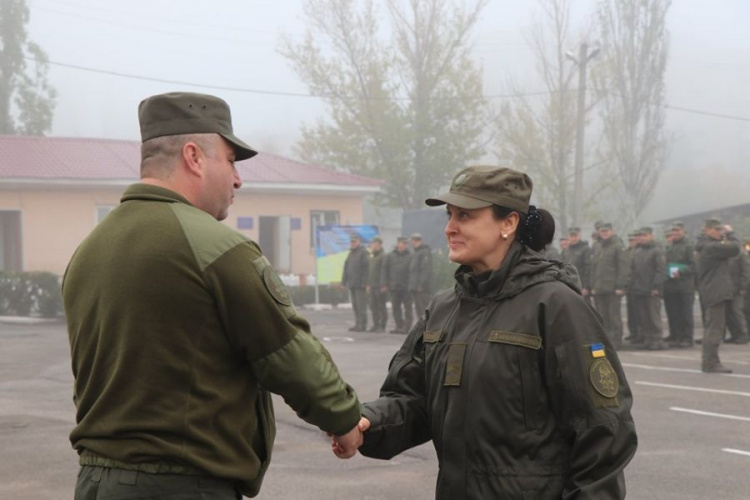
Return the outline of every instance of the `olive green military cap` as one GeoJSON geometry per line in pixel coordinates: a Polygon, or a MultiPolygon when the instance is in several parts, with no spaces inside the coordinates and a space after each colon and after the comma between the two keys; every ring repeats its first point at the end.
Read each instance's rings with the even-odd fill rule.
{"type": "Polygon", "coordinates": [[[672,228],[680,228],[684,229],[684,223],[681,221],[677,220],[672,223],[672,228]]]}
{"type": "Polygon", "coordinates": [[[422,240],[422,235],[419,233],[415,233],[417,232],[410,234],[410,239],[413,240],[422,240]]]}
{"type": "Polygon", "coordinates": [[[404,236],[402,236],[397,238],[397,242],[401,243],[405,243],[408,242],[408,238],[404,236]]]}
{"type": "Polygon", "coordinates": [[[568,230],[568,234],[571,235],[576,235],[580,233],[581,231],[580,227],[570,227],[568,230]]]}
{"type": "Polygon", "coordinates": [[[705,222],[705,227],[708,228],[721,228],[722,224],[720,220],[713,218],[711,219],[707,219],[705,222]]]}
{"type": "Polygon", "coordinates": [[[382,244],[383,242],[382,238],[380,236],[376,236],[371,239],[371,242],[375,242],[380,243],[382,244]]]}
{"type": "Polygon", "coordinates": [[[145,99],[140,103],[138,111],[142,142],[158,137],[176,135],[210,133],[218,134],[231,144],[235,152],[235,159],[238,161],[250,158],[258,154],[254,149],[233,134],[230,109],[225,101],[217,97],[205,94],[180,92],[173,92],[164,94],[155,95],[145,99]]]}
{"type": "Polygon", "coordinates": [[[601,222],[598,229],[611,230],[613,229],[613,224],[610,222],[601,222]]]}
{"type": "Polygon", "coordinates": [[[634,236],[640,236],[646,234],[646,230],[645,232],[644,228],[639,228],[633,231],[633,233],[634,236]]]}
{"type": "Polygon", "coordinates": [[[448,204],[467,209],[477,209],[495,205],[526,213],[528,209],[533,185],[528,175],[511,169],[491,166],[473,166],[462,169],[455,175],[448,192],[432,198],[428,198],[425,203],[430,206],[436,206],[448,204]]]}

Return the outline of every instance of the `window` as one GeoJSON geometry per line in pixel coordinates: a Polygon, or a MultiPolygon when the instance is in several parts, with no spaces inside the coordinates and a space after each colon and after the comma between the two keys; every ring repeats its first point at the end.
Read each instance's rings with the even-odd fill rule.
{"type": "Polygon", "coordinates": [[[96,224],[100,223],[115,207],[114,205],[97,205],[96,210],[96,224]]]}
{"type": "Polygon", "coordinates": [[[315,250],[316,244],[316,228],[319,226],[324,226],[339,225],[340,211],[329,211],[322,210],[318,211],[310,211],[310,238],[311,248],[315,250]]]}

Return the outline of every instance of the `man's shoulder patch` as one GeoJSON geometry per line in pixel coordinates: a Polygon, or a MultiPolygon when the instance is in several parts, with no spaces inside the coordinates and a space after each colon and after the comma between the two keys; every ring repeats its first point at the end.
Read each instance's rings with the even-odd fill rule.
{"type": "Polygon", "coordinates": [[[262,274],[263,280],[266,287],[273,298],[280,304],[286,306],[292,306],[292,299],[286,287],[272,266],[269,265],[263,268],[262,274]]]}
{"type": "Polygon", "coordinates": [[[590,370],[590,380],[593,387],[599,394],[607,398],[614,398],[618,394],[619,381],[616,373],[609,360],[605,357],[601,357],[595,359],[591,365],[590,370]]]}

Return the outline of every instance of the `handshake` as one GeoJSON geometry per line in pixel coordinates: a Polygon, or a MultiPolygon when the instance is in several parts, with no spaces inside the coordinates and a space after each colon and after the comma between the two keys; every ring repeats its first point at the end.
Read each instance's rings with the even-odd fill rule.
{"type": "Polygon", "coordinates": [[[347,459],[353,457],[359,448],[363,443],[363,433],[368,430],[370,426],[370,422],[367,418],[362,417],[357,425],[347,433],[339,436],[331,435],[331,445],[333,453],[338,457],[342,459],[347,459]]]}

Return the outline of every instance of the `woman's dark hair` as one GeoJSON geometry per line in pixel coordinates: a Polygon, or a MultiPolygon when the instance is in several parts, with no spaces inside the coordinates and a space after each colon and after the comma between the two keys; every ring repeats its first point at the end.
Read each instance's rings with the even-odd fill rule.
{"type": "MultiPolygon", "coordinates": [[[[532,204],[526,214],[518,212],[520,217],[518,229],[518,239],[521,243],[535,251],[541,251],[554,240],[555,222],[553,217],[550,212],[544,209],[538,209],[532,204]]],[[[509,216],[514,210],[504,207],[492,205],[493,214],[496,219],[503,219],[509,216]]]]}

